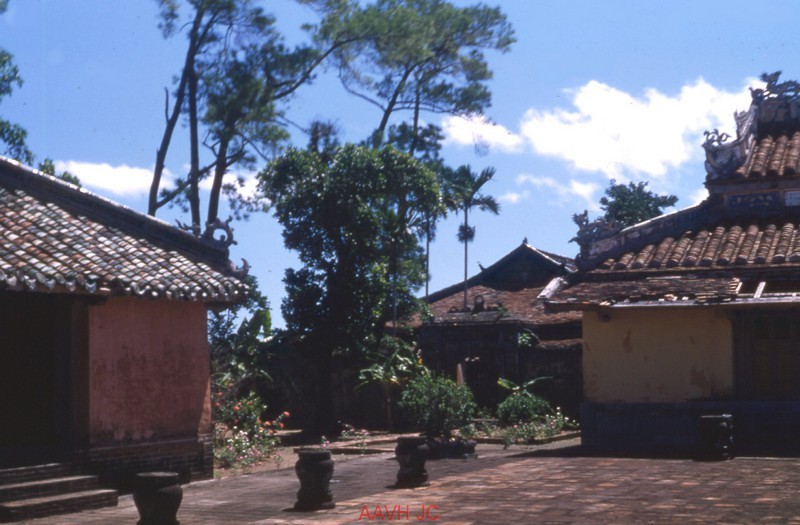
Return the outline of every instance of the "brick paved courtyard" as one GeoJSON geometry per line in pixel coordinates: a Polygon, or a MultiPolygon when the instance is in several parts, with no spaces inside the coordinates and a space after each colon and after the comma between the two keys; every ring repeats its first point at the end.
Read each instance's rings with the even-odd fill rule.
{"type": "MultiPolygon", "coordinates": [[[[337,463],[332,486],[337,505],[335,509],[310,513],[291,512],[299,484],[292,468],[197,483],[184,486],[184,499],[178,516],[181,525],[243,523],[317,523],[322,524],[396,522],[420,522],[417,517],[425,508],[423,520],[447,524],[562,523],[593,524],[672,523],[800,523],[800,458],[740,458],[725,462],[701,462],[686,460],[581,457],[576,440],[548,447],[503,449],[493,445],[479,445],[479,459],[428,462],[431,486],[414,489],[391,489],[397,466],[390,454],[368,456],[337,463]]],[[[36,525],[75,524],[135,524],[139,517],[130,496],[121,497],[119,507],[30,521],[36,525]]]]}

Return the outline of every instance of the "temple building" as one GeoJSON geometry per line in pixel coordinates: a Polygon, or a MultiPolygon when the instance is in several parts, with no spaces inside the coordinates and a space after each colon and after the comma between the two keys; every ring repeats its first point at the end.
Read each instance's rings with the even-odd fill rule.
{"type": "Polygon", "coordinates": [[[498,386],[497,378],[506,378],[518,384],[539,377],[553,378],[536,391],[576,417],[581,397],[581,312],[546,313],[542,302],[538,298],[545,285],[556,276],[567,276],[575,271],[574,260],[534,248],[525,239],[518,247],[468,280],[435,292],[428,297],[430,316],[417,327],[420,346],[425,363],[435,370],[469,385],[479,405],[493,410],[509,393],[498,386]]]}
{"type": "Polygon", "coordinates": [[[800,84],[793,81],[778,83],[778,73],[761,77],[767,87],[753,90],[749,110],[736,114],[736,138],[716,131],[706,133],[706,185],[709,195],[703,203],[620,230],[609,224],[591,224],[578,235],[581,253],[577,259],[578,272],[555,279],[541,297],[552,312],[583,311],[583,403],[580,417],[585,447],[597,453],[690,454],[700,446],[700,416],[732,414],[735,449],[739,454],[800,453],[800,320],[800,84]]]}
{"type": "Polygon", "coordinates": [[[206,333],[207,308],[243,301],[248,291],[241,274],[228,260],[228,245],[210,236],[198,237],[0,156],[0,377],[0,468],[57,463],[67,464],[67,471],[96,474],[104,486],[128,487],[135,473],[150,470],[177,471],[184,482],[213,476],[209,353],[206,333]]]}

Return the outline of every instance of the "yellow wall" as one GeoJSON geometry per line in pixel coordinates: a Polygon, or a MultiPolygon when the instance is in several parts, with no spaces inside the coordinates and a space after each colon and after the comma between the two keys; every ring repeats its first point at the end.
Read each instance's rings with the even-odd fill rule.
{"type": "Polygon", "coordinates": [[[162,300],[158,301],[126,297],[110,298],[106,304],[90,306],[88,322],[89,354],[89,433],[91,442],[132,441],[155,438],[195,436],[211,432],[210,405],[210,365],[206,337],[206,308],[204,304],[162,300]]]}
{"type": "Polygon", "coordinates": [[[587,402],[669,402],[726,397],[733,391],[733,351],[731,322],[725,312],[711,308],[654,308],[649,310],[612,309],[607,313],[585,312],[583,320],[584,351],[583,356],[584,391],[587,402]]]}

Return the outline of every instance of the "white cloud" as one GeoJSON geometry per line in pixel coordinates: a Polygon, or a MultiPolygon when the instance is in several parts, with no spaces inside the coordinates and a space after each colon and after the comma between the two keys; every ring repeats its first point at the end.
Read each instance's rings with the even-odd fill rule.
{"type": "Polygon", "coordinates": [[[750,99],[747,87],[738,92],[721,91],[700,79],[683,87],[676,96],[668,96],[654,89],[648,89],[642,97],[637,97],[608,85],[593,80],[575,90],[566,90],[572,97],[573,109],[527,110],[521,125],[521,133],[538,153],[563,159],[579,170],[601,172],[610,178],[627,179],[630,175],[662,177],[671,169],[701,155],[702,131],[718,128],[735,136],[733,116],[735,111],[747,109],[750,99]]]}
{"type": "Polygon", "coordinates": [[[513,133],[503,126],[493,123],[482,116],[469,117],[449,116],[442,120],[442,126],[447,142],[463,145],[474,145],[478,147],[496,149],[509,152],[520,151],[523,145],[523,139],[518,135],[513,133]]]}
{"type": "Polygon", "coordinates": [[[709,196],[708,190],[705,188],[700,188],[689,195],[687,199],[689,206],[693,206],[699,204],[709,196]]]}
{"type": "Polygon", "coordinates": [[[513,205],[517,204],[523,200],[527,200],[530,196],[530,190],[524,190],[520,192],[509,191],[498,197],[498,199],[501,203],[505,203],[513,205]]]}
{"type": "MultiPolygon", "coordinates": [[[[153,174],[151,169],[133,167],[126,165],[112,166],[106,163],[94,163],[75,161],[55,161],[56,172],[68,171],[78,177],[82,185],[99,192],[107,192],[119,196],[139,196],[146,195],[149,191],[153,174]]],[[[171,174],[165,169],[162,181],[162,187],[169,187],[172,180],[171,174]]]]}
{"type": "Polygon", "coordinates": [[[600,210],[594,196],[600,187],[599,184],[592,182],[582,182],[572,179],[566,184],[560,182],[550,177],[542,177],[525,174],[516,176],[515,181],[518,186],[532,186],[538,189],[549,189],[557,196],[560,203],[563,204],[568,203],[573,204],[576,198],[583,200],[583,207],[594,212],[600,210]]]}

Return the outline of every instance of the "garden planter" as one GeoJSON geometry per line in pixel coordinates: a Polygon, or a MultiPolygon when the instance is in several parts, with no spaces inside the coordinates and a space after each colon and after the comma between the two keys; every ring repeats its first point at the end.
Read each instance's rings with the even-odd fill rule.
{"type": "Polygon", "coordinates": [[[396,458],[399,464],[399,469],[397,475],[396,487],[416,487],[428,484],[428,474],[425,468],[425,464],[429,454],[429,449],[426,438],[422,437],[400,437],[395,450],[396,458]]]}
{"type": "Polygon", "coordinates": [[[333,495],[330,489],[330,483],[334,469],[334,462],[331,458],[330,450],[314,449],[299,449],[298,454],[299,458],[295,466],[296,473],[300,481],[301,487],[297,495],[297,501],[294,506],[294,510],[307,511],[326,509],[331,509],[335,507],[333,495]]]}
{"type": "Polygon", "coordinates": [[[699,421],[700,433],[699,459],[712,460],[727,460],[733,458],[733,416],[729,414],[721,414],[719,415],[709,415],[701,416],[699,421]]]}
{"type": "Polygon", "coordinates": [[[178,525],[177,513],[181,503],[183,492],[178,480],[178,473],[172,472],[148,472],[137,474],[136,479],[136,484],[133,494],[134,503],[139,513],[140,519],[137,525],[178,525]]]}
{"type": "Polygon", "coordinates": [[[439,438],[433,439],[429,438],[427,442],[429,449],[429,459],[465,459],[478,457],[475,451],[476,445],[476,441],[463,439],[443,439],[439,438]]]}

